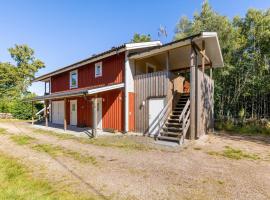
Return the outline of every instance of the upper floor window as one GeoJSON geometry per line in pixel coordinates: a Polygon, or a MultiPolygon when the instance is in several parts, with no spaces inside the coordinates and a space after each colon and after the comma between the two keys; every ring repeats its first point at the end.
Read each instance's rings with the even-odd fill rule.
{"type": "Polygon", "coordinates": [[[95,63],[95,77],[99,77],[102,76],[102,62],[97,62],[99,63],[95,63]]]}
{"type": "Polygon", "coordinates": [[[50,81],[45,81],[45,95],[46,95],[50,94],[50,81]]]}
{"type": "Polygon", "coordinates": [[[77,88],[78,86],[78,74],[77,70],[73,70],[75,71],[71,71],[70,74],[70,88],[77,88]]]}

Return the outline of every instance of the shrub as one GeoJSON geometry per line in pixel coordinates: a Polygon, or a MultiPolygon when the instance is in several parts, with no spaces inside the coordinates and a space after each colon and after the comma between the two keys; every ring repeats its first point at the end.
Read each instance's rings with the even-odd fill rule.
{"type": "MultiPolygon", "coordinates": [[[[32,106],[30,102],[25,102],[21,100],[15,100],[12,104],[11,108],[11,112],[14,118],[28,120],[26,119],[31,119],[32,115],[32,106]]],[[[37,111],[37,110],[34,106],[34,113],[38,112],[37,111]]]]}

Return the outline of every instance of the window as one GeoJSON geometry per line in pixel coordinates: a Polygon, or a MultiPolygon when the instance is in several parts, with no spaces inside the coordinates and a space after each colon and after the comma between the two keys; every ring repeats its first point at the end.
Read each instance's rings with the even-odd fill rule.
{"type": "Polygon", "coordinates": [[[70,88],[77,88],[78,86],[78,77],[77,70],[73,70],[75,71],[71,71],[70,74],[70,88]]]}
{"type": "Polygon", "coordinates": [[[95,63],[95,77],[99,77],[102,76],[102,62],[98,62],[100,63],[95,63]]]}
{"type": "Polygon", "coordinates": [[[45,95],[46,95],[50,94],[50,81],[45,81],[45,95]]]}

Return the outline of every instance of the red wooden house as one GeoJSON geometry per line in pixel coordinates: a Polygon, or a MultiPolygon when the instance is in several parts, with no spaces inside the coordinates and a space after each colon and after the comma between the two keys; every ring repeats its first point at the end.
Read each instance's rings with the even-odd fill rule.
{"type": "Polygon", "coordinates": [[[44,75],[37,77],[33,81],[43,81],[45,85],[45,94],[32,99],[32,101],[42,100],[49,109],[49,113],[45,112],[46,125],[50,123],[63,124],[65,129],[68,125],[84,127],[89,127],[94,130],[99,129],[109,129],[124,132],[136,131],[155,136],[161,139],[181,140],[189,131],[189,137],[194,138],[206,133],[213,125],[213,91],[212,68],[224,66],[216,33],[201,33],[196,35],[163,45],[158,41],[126,44],[112,49],[44,75]]]}

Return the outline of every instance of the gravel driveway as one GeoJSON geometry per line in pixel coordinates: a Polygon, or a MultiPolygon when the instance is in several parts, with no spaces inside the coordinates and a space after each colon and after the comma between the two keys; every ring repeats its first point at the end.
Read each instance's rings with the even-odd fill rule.
{"type": "MultiPolygon", "coordinates": [[[[230,135],[223,133],[216,135],[210,135],[201,140],[192,142],[185,147],[172,149],[159,147],[141,150],[120,148],[109,145],[105,146],[83,142],[70,138],[63,138],[50,134],[36,132],[29,124],[21,122],[0,122],[0,127],[7,129],[8,134],[1,134],[0,152],[13,157],[30,168],[34,176],[47,179],[57,187],[88,194],[95,194],[101,199],[186,199],[256,199],[261,200],[270,198],[270,138],[264,137],[230,135]],[[45,152],[36,151],[28,145],[20,145],[11,140],[11,135],[27,135],[36,139],[32,143],[57,145],[64,149],[96,158],[97,165],[80,162],[64,155],[53,156],[45,152]],[[227,148],[239,149],[248,154],[256,154],[259,159],[251,159],[244,157],[238,160],[226,157],[221,153],[227,148]]],[[[147,142],[153,139],[135,136],[125,137],[130,140],[147,142]]]]}

